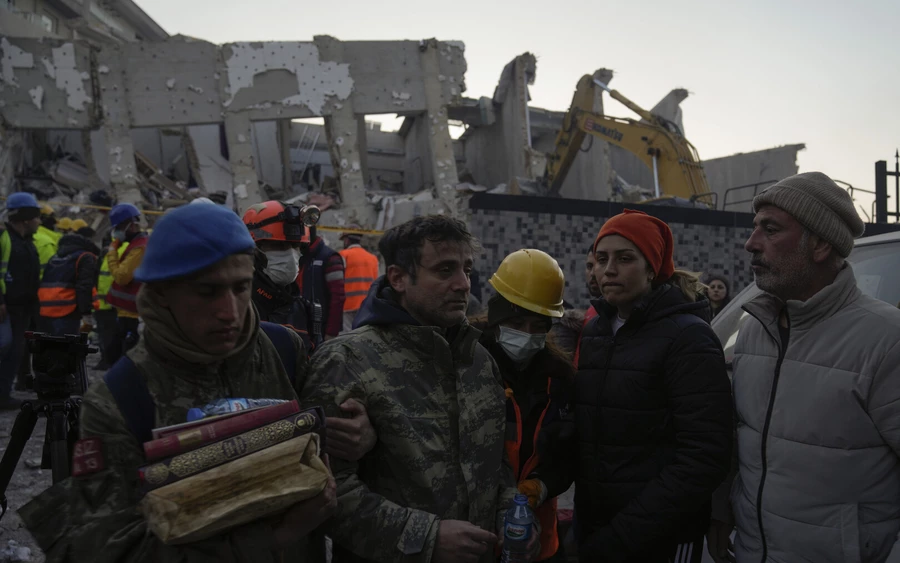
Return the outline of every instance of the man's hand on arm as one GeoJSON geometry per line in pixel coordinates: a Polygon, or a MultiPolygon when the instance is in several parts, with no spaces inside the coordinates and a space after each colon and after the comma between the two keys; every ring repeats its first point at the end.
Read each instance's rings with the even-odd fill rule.
{"type": "Polygon", "coordinates": [[[432,563],[449,563],[453,562],[468,563],[477,563],[482,555],[493,549],[497,543],[498,539],[496,534],[486,531],[466,521],[452,520],[442,520],[439,524],[438,535],[432,559],[432,563]]]}
{"type": "Polygon", "coordinates": [[[375,446],[377,436],[368,416],[365,405],[355,399],[350,398],[340,404],[340,409],[351,418],[335,417],[326,417],[326,447],[328,454],[349,461],[358,461],[375,446]]]}

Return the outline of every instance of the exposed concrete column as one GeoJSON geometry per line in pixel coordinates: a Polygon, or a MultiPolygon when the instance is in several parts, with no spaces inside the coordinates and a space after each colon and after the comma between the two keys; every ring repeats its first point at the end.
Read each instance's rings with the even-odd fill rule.
{"type": "Polygon", "coordinates": [[[102,128],[108,152],[109,172],[109,179],[117,201],[138,204],[143,200],[138,184],[133,143],[130,134],[130,117],[127,98],[128,93],[123,85],[127,83],[124,74],[127,64],[122,55],[121,47],[110,45],[105,47],[97,52],[97,77],[101,93],[103,121],[102,128]]]}
{"type": "MultiPolygon", "coordinates": [[[[367,201],[362,162],[362,156],[359,138],[360,129],[351,98],[336,104],[330,116],[325,116],[325,131],[331,159],[335,172],[339,177],[342,216],[348,222],[356,222],[365,227],[373,227],[376,217],[374,207],[367,201]]],[[[340,62],[343,58],[343,46],[341,42],[329,36],[316,36],[315,43],[318,48],[320,61],[340,62]]]]}
{"type": "Polygon", "coordinates": [[[437,40],[431,39],[426,42],[421,52],[422,65],[424,73],[424,88],[427,112],[421,119],[425,119],[427,124],[427,140],[431,156],[429,163],[432,169],[436,196],[447,208],[451,216],[459,217],[466,211],[459,208],[458,192],[455,188],[458,178],[452,139],[449,130],[447,112],[448,100],[444,99],[442,82],[440,74],[439,47],[437,40]]]}
{"type": "Polygon", "coordinates": [[[10,129],[6,128],[3,119],[0,119],[0,194],[7,195],[11,189],[12,184],[15,174],[16,163],[20,161],[20,156],[24,148],[24,136],[21,130],[10,129]]]}
{"type": "Polygon", "coordinates": [[[282,185],[286,194],[291,194],[291,188],[293,184],[293,179],[290,150],[291,148],[291,120],[287,119],[277,120],[278,139],[282,166],[282,185]]]}
{"type": "Polygon", "coordinates": [[[367,135],[368,129],[365,117],[364,115],[357,117],[358,133],[357,140],[359,148],[359,153],[362,173],[364,181],[365,182],[371,181],[368,164],[368,140],[367,135]]]}
{"type": "Polygon", "coordinates": [[[234,201],[241,213],[250,206],[265,200],[254,165],[252,138],[252,124],[246,112],[226,113],[225,120],[226,140],[229,153],[229,159],[232,172],[234,201]]]}
{"type": "MultiPolygon", "coordinates": [[[[603,200],[609,200],[612,194],[612,189],[616,181],[616,173],[611,164],[609,143],[602,141],[598,138],[594,136],[595,147],[590,152],[596,151],[600,153],[598,156],[600,169],[602,173],[596,177],[602,182],[600,188],[603,193],[596,194],[603,200]]],[[[599,88],[595,88],[593,109],[594,113],[605,116],[602,96],[603,90],[599,88]]],[[[614,74],[612,70],[603,68],[596,71],[593,75],[594,79],[608,85],[611,81],[614,74]]]]}
{"type": "Polygon", "coordinates": [[[97,168],[92,139],[92,132],[89,130],[82,130],[80,133],[85,165],[88,170],[92,183],[101,181],[97,168]]]}

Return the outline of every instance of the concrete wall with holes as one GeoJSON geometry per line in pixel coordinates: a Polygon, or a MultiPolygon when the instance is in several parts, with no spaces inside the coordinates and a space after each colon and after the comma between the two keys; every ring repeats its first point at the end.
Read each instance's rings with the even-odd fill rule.
{"type": "Polygon", "coordinates": [[[2,36],[0,42],[0,117],[12,129],[102,129],[109,160],[109,179],[121,201],[139,201],[131,129],[192,126],[225,123],[234,197],[242,209],[261,199],[260,176],[280,185],[278,166],[290,165],[290,151],[271,151],[282,156],[277,165],[268,161],[269,151],[254,151],[254,136],[271,145],[271,135],[254,123],[324,116],[331,163],[338,172],[343,206],[328,222],[339,225],[351,221],[372,225],[376,213],[366,200],[365,143],[360,141],[361,121],[367,114],[396,113],[413,116],[424,115],[422,140],[429,158],[424,176],[432,179],[439,201],[447,213],[456,213],[456,170],[445,108],[464,92],[465,49],[461,42],[419,41],[376,41],[344,42],[323,35],[310,42],[251,42],[216,45],[195,39],[103,46],[92,58],[88,44],[75,41],[25,39],[2,36]]]}

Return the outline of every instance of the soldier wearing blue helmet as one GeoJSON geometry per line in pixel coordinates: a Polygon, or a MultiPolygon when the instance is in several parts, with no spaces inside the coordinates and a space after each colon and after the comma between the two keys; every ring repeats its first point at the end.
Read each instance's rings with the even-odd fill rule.
{"type": "Polygon", "coordinates": [[[146,463],[141,443],[149,438],[152,428],[185,422],[188,410],[227,397],[265,398],[293,400],[306,377],[307,353],[298,334],[284,326],[261,324],[252,300],[255,243],[239,217],[228,209],[217,205],[185,205],[165,215],[155,226],[134,279],[142,283],[135,302],[145,328],[141,340],[86,392],[82,405],[81,438],[102,443],[103,461],[48,490],[18,511],[49,559],[69,561],[96,560],[100,552],[109,561],[132,561],[220,563],[243,561],[310,561],[312,556],[309,533],[330,517],[336,507],[336,486],[332,478],[321,494],[291,507],[282,515],[261,519],[202,540],[167,546],[151,531],[137,506],[139,499],[138,468],[146,463]],[[139,416],[149,401],[149,417],[139,416]]]}

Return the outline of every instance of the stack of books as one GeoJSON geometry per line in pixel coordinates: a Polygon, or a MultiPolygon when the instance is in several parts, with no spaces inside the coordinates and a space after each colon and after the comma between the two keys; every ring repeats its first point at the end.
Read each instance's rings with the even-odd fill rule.
{"type": "Polygon", "coordinates": [[[166,544],[175,544],[201,540],[248,522],[276,514],[296,503],[314,497],[324,489],[329,472],[319,457],[324,438],[325,418],[321,407],[300,411],[297,400],[286,403],[236,412],[154,430],[152,440],[143,444],[148,464],[139,469],[140,486],[144,496],[140,505],[151,529],[166,544]]]}

